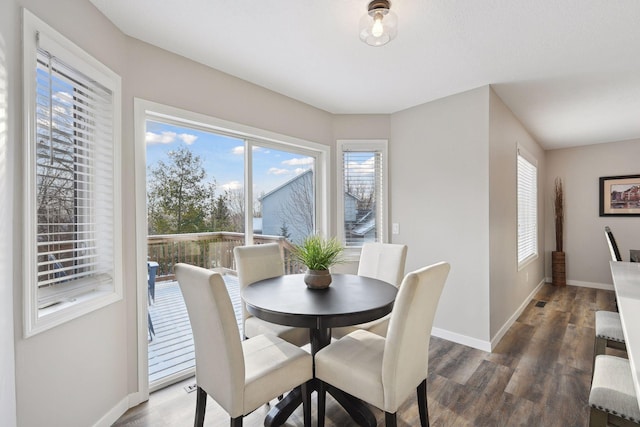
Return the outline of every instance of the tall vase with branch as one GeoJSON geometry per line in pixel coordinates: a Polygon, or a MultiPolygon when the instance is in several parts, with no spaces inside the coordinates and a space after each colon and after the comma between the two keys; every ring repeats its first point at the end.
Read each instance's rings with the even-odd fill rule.
{"type": "Polygon", "coordinates": [[[554,206],[555,230],[556,250],[552,252],[552,281],[555,286],[566,286],[566,261],[565,252],[563,251],[564,211],[564,193],[562,179],[557,177],[554,184],[554,206]]]}

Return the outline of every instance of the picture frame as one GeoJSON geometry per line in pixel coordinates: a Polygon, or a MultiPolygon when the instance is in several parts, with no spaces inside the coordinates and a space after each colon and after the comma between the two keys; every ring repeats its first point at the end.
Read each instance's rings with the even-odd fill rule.
{"type": "Polygon", "coordinates": [[[627,175],[623,176],[611,176],[599,178],[599,216],[640,216],[640,175],[627,175]]]}

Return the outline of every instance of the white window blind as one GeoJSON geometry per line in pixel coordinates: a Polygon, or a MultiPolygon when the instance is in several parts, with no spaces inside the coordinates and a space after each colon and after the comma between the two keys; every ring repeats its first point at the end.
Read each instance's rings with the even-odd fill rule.
{"type": "Polygon", "coordinates": [[[110,124],[113,120],[112,97],[111,91],[66,64],[40,47],[37,58],[36,87],[36,155],[38,286],[48,286],[100,275],[113,276],[112,267],[113,250],[112,239],[104,238],[113,234],[113,218],[111,205],[104,201],[113,200],[113,190],[110,178],[113,174],[113,136],[110,124]]]}
{"type": "Polygon", "coordinates": [[[28,140],[25,146],[25,278],[25,334],[29,336],[116,301],[122,298],[121,267],[121,224],[119,183],[120,79],[117,75],[25,10],[24,31],[25,115],[25,130],[28,140]]]}
{"type": "Polygon", "coordinates": [[[533,160],[528,160],[529,156],[522,150],[519,150],[517,157],[517,178],[518,244],[518,265],[521,265],[537,255],[537,168],[533,160]]]}
{"type": "Polygon", "coordinates": [[[383,150],[377,150],[370,147],[355,148],[345,145],[342,150],[342,189],[343,205],[342,209],[345,247],[360,247],[366,241],[383,241],[384,231],[383,223],[386,219],[383,214],[386,208],[383,193],[385,189],[384,159],[383,150]]]}

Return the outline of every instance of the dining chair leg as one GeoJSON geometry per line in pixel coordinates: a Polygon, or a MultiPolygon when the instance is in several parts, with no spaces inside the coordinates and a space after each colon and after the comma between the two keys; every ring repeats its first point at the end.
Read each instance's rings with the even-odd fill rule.
{"type": "Polygon", "coordinates": [[[385,412],[385,426],[388,427],[397,427],[396,413],[393,413],[385,412]]]}
{"type": "Polygon", "coordinates": [[[301,385],[302,402],[303,406],[304,422],[304,427],[311,427],[311,382],[309,381],[301,385]]]}
{"type": "Polygon", "coordinates": [[[195,419],[194,426],[197,427],[201,427],[204,425],[204,421],[207,399],[207,394],[205,390],[197,386],[196,409],[195,419]]]}
{"type": "Polygon", "coordinates": [[[417,401],[419,412],[421,427],[428,427],[429,425],[428,407],[427,398],[427,380],[425,379],[418,385],[417,390],[417,401]]]}
{"type": "Polygon", "coordinates": [[[326,394],[326,388],[324,382],[318,380],[317,398],[317,402],[318,408],[317,407],[318,419],[318,427],[324,427],[325,421],[325,416],[326,394]]]}
{"type": "Polygon", "coordinates": [[[230,423],[230,427],[242,427],[243,425],[243,416],[238,416],[240,417],[232,418],[231,417],[230,423]]]}
{"type": "Polygon", "coordinates": [[[608,416],[606,412],[599,410],[595,408],[590,408],[589,427],[606,427],[608,424],[608,416]]]}
{"type": "Polygon", "coordinates": [[[594,346],[594,351],[592,363],[592,374],[591,379],[593,382],[593,376],[595,364],[595,360],[597,356],[598,355],[607,353],[606,352],[606,339],[597,337],[595,337],[594,346]]]}

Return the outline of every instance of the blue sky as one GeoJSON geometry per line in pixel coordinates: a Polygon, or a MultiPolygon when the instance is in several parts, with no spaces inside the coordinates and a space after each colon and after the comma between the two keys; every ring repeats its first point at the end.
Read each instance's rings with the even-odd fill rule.
{"type": "MultiPolygon", "coordinates": [[[[157,122],[147,121],[146,136],[147,158],[147,168],[155,166],[159,160],[168,161],[167,153],[181,146],[186,146],[195,154],[201,157],[206,171],[208,180],[216,179],[218,195],[224,189],[234,189],[241,188],[244,180],[244,140],[215,134],[195,129],[183,127],[157,122]]],[[[254,199],[264,192],[268,192],[306,170],[312,166],[312,159],[308,157],[277,150],[255,147],[253,154],[253,163],[254,199]]]]}

